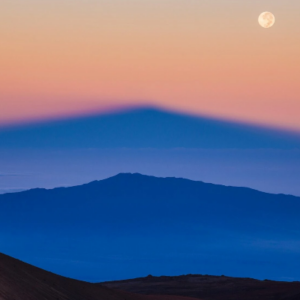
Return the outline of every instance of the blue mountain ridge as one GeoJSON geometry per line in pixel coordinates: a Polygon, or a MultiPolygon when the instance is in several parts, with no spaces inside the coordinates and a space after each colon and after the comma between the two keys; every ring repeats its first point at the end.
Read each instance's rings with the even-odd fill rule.
{"type": "Polygon", "coordinates": [[[37,264],[35,256],[41,257],[38,265],[64,275],[70,275],[83,279],[91,272],[96,280],[116,279],[141,276],[151,271],[171,275],[186,273],[203,273],[201,270],[216,273],[222,265],[222,273],[238,276],[247,275],[257,278],[263,277],[272,279],[289,278],[297,278],[300,252],[297,246],[300,242],[300,198],[288,195],[278,195],[265,193],[250,189],[217,185],[177,178],[159,178],[137,174],[120,174],[107,179],[69,188],[37,189],[16,193],[0,195],[0,236],[2,240],[2,251],[19,258],[25,258],[28,262],[37,264]],[[75,262],[89,258],[89,268],[78,267],[75,262]],[[108,276],[104,278],[99,277],[105,265],[110,262],[108,276]],[[49,255],[60,263],[56,265],[46,259],[49,255]],[[128,272],[128,259],[131,265],[128,272]],[[178,263],[178,269],[174,268],[178,263]]]}

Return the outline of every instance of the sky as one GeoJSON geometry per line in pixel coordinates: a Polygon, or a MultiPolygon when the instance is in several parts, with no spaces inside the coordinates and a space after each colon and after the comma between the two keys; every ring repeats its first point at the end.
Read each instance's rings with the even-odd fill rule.
{"type": "Polygon", "coordinates": [[[296,130],[300,131],[300,82],[300,21],[299,16],[300,4],[298,0],[113,0],[2,0],[0,4],[0,109],[0,124],[13,124],[17,122],[40,120],[99,112],[130,106],[151,106],[176,111],[296,130]],[[271,11],[276,17],[275,26],[267,30],[259,26],[258,17],[262,11],[271,11]]]}
{"type": "MultiPolygon", "coordinates": [[[[300,83],[300,0],[0,0],[0,193],[14,192],[38,187],[49,188],[78,185],[116,175],[121,172],[135,172],[162,177],[179,177],[232,186],[246,186],[266,192],[290,194],[300,196],[299,180],[300,176],[300,83]],[[259,26],[258,17],[264,11],[271,11],[276,17],[276,24],[268,30],[259,26]]],[[[21,235],[16,239],[16,234],[1,233],[0,246],[3,252],[12,255],[23,248],[23,258],[35,257],[33,263],[40,266],[50,252],[59,251],[64,259],[46,261],[47,265],[54,265],[52,270],[63,274],[64,269],[92,272],[95,265],[95,258],[85,262],[65,260],[64,251],[56,247],[56,233],[52,240],[46,234],[36,237],[41,246],[33,251],[27,236],[21,235]]],[[[277,270],[285,270],[284,257],[288,253],[290,261],[298,261],[298,239],[291,249],[283,249],[278,255],[279,264],[272,264],[259,258],[247,240],[242,246],[248,249],[251,260],[242,262],[254,269],[264,263],[277,270]]],[[[204,273],[224,274],[222,261],[234,260],[236,267],[240,268],[239,253],[226,252],[224,257],[214,257],[198,248],[194,249],[200,253],[204,273]],[[218,268],[210,269],[213,261],[218,268]]],[[[178,267],[178,258],[174,257],[169,274],[200,273],[194,257],[189,258],[192,269],[187,270],[186,260],[178,267]]],[[[114,252],[103,258],[102,273],[113,278],[111,265],[119,268],[118,256],[114,252]]],[[[158,255],[152,261],[149,254],[146,260],[147,273],[155,274],[164,260],[158,255]]],[[[123,271],[134,270],[123,278],[134,276],[135,268],[129,255],[128,266],[123,271]]],[[[129,243],[115,238],[109,241],[116,244],[129,243]]],[[[75,246],[88,245],[78,237],[75,246]]],[[[142,245],[148,245],[144,236],[139,238],[142,245]]],[[[107,250],[97,236],[99,248],[107,250]]],[[[278,246],[271,241],[262,241],[274,247],[278,246]]],[[[89,249],[96,249],[92,238],[89,249]]],[[[140,254],[144,256],[144,249],[139,247],[140,254]]],[[[240,276],[255,276],[251,272],[240,276]]],[[[232,274],[237,275],[232,263],[232,274]]]]}

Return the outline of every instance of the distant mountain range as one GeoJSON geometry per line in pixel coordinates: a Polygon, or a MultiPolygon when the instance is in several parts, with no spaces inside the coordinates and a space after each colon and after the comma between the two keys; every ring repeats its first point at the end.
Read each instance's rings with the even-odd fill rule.
{"type": "Polygon", "coordinates": [[[252,149],[269,148],[289,149],[300,148],[300,134],[286,131],[220,120],[181,114],[149,108],[150,109],[136,109],[106,114],[37,123],[33,124],[0,128],[0,148],[19,147],[30,148],[34,147],[51,148],[69,147],[82,148],[149,148],[234,148],[241,149],[248,148],[252,149]]]}
{"type": "Polygon", "coordinates": [[[0,195],[0,237],[2,251],[39,266],[68,276],[96,281],[143,276],[150,273],[155,274],[177,275],[187,273],[224,274],[239,276],[248,276],[264,279],[299,280],[300,256],[300,197],[268,194],[251,189],[221,186],[177,178],[159,178],[137,174],[120,174],[107,179],[69,188],[58,188],[51,190],[37,189],[16,193],[0,195]]]}

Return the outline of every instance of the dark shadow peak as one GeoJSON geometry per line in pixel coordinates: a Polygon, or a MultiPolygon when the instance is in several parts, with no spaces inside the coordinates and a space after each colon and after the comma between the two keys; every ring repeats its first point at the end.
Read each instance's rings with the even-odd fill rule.
{"type": "Polygon", "coordinates": [[[29,148],[113,148],[151,148],[168,149],[173,148],[238,149],[252,149],[265,148],[294,149],[300,147],[300,137],[299,133],[283,130],[252,125],[200,116],[196,116],[153,109],[136,109],[68,119],[0,129],[0,148],[20,147],[29,148]]]}

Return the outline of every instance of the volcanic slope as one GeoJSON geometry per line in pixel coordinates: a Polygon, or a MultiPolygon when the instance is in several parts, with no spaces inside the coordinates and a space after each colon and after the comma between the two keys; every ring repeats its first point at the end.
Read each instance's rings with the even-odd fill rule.
{"type": "Polygon", "coordinates": [[[188,273],[225,274],[236,277],[250,277],[258,279],[287,280],[299,280],[300,258],[299,244],[300,240],[300,198],[286,195],[273,195],[245,188],[229,187],[177,178],[159,178],[137,174],[120,174],[114,177],[80,186],[50,190],[38,189],[23,192],[0,195],[0,239],[2,243],[1,251],[58,274],[82,280],[88,279],[94,282],[112,278],[124,279],[144,276],[148,273],[158,275],[162,274],[175,275],[188,273]],[[79,267],[78,261],[84,262],[79,267]]]}
{"type": "MultiPolygon", "coordinates": [[[[115,291],[111,289],[94,284],[67,278],[51,273],[15,259],[3,254],[0,254],[0,300],[72,300],[130,300],[170,300],[171,298],[167,296],[155,296],[135,295],[127,292],[115,291]]],[[[191,298],[182,297],[172,297],[172,300],[194,300],[191,298]]]]}
{"type": "Polygon", "coordinates": [[[223,276],[193,275],[184,275],[186,276],[169,277],[165,276],[157,277],[151,276],[129,280],[100,283],[101,286],[147,295],[160,295],[171,294],[192,297],[205,300],[265,300],[300,300],[300,282],[279,282],[266,280],[262,281],[246,278],[235,278],[223,276]]]}

